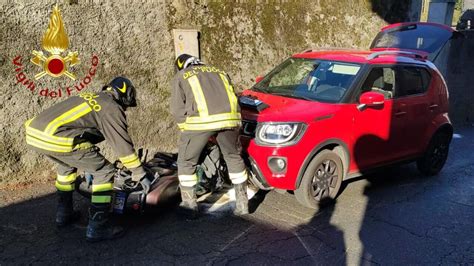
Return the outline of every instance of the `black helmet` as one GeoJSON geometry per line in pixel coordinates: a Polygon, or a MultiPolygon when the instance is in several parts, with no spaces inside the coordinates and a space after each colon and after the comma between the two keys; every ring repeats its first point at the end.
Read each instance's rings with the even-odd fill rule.
{"type": "Polygon", "coordinates": [[[204,64],[196,57],[192,56],[188,54],[182,54],[178,56],[175,62],[175,64],[177,71],[179,71],[186,68],[191,65],[197,65],[204,64]]]}
{"type": "Polygon", "coordinates": [[[129,79],[122,77],[115,77],[108,85],[104,86],[103,90],[110,91],[112,92],[116,101],[125,109],[128,107],[137,107],[136,98],[136,92],[135,88],[129,79]]]}

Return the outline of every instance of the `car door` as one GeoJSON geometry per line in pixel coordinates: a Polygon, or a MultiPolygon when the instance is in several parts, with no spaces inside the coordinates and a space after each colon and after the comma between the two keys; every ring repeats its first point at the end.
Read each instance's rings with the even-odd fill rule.
{"type": "Polygon", "coordinates": [[[430,75],[427,69],[422,66],[408,65],[397,66],[397,86],[395,90],[394,105],[394,119],[398,119],[402,120],[404,124],[403,137],[398,145],[403,148],[398,155],[401,159],[415,155],[419,152],[423,142],[424,134],[428,128],[433,118],[432,108],[436,108],[436,105],[430,103],[433,96],[427,93],[430,81],[430,75]]]}
{"type": "Polygon", "coordinates": [[[383,94],[385,98],[383,108],[367,108],[354,111],[353,122],[353,158],[359,170],[364,171],[362,170],[389,162],[399,157],[404,148],[404,126],[408,118],[403,112],[404,103],[394,98],[396,86],[396,74],[397,68],[393,66],[373,66],[359,89],[359,98],[361,94],[371,91],[383,94]]]}

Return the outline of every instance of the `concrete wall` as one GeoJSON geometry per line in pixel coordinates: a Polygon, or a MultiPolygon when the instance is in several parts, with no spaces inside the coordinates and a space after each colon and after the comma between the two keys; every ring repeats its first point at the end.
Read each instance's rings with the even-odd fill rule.
{"type": "Polygon", "coordinates": [[[474,30],[468,31],[461,31],[465,38],[458,38],[450,41],[437,58],[435,62],[445,78],[447,84],[449,89],[450,99],[450,117],[455,126],[474,125],[474,66],[474,30]]]}
{"type": "Polygon", "coordinates": [[[469,9],[474,9],[474,0],[463,0],[463,4],[462,11],[465,11],[469,9]]]}
{"type": "MultiPolygon", "coordinates": [[[[169,83],[173,73],[174,50],[173,52],[172,28],[197,28],[201,33],[201,52],[203,61],[221,67],[229,72],[237,88],[242,89],[249,87],[255,76],[264,73],[293,53],[309,48],[336,46],[340,47],[367,48],[371,40],[386,22],[381,19],[373,5],[376,1],[356,0],[334,1],[262,1],[146,1],[111,1],[79,0],[59,1],[61,11],[70,42],[69,51],[78,51],[83,63],[70,69],[79,79],[73,81],[64,76],[59,78],[45,77],[35,82],[36,90],[30,91],[27,86],[17,82],[17,77],[21,72],[30,79],[42,69],[29,62],[32,50],[41,50],[41,39],[48,25],[54,1],[38,0],[25,0],[17,1],[1,0],[0,5],[0,74],[2,81],[0,85],[0,184],[24,182],[52,177],[52,165],[25,147],[23,122],[49,106],[65,98],[65,88],[77,84],[87,76],[93,54],[100,59],[95,74],[83,92],[96,90],[115,75],[124,75],[132,79],[139,91],[140,106],[129,112],[130,132],[138,147],[148,148],[152,151],[175,149],[177,131],[168,111],[169,83]],[[62,88],[62,98],[53,99],[38,95],[41,88],[62,88]],[[18,71],[20,61],[22,66],[18,71]]],[[[107,156],[113,160],[113,152],[105,148],[107,156]]]]}

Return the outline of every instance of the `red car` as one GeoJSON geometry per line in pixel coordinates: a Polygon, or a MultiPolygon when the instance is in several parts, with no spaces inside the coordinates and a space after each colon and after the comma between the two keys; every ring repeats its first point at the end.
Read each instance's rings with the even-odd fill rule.
{"type": "Polygon", "coordinates": [[[300,204],[315,208],[322,200],[335,198],[343,181],[379,167],[401,162],[416,162],[419,170],[425,175],[435,175],[441,170],[447,158],[453,131],[448,115],[448,90],[441,74],[428,58],[435,58],[444,45],[455,33],[452,29],[443,25],[428,23],[404,23],[386,26],[373,41],[370,51],[340,50],[318,51],[309,50],[292,56],[263,77],[257,78],[257,83],[250,89],[244,91],[240,100],[242,108],[243,126],[241,139],[252,167],[252,181],[263,190],[275,188],[293,191],[300,204]]]}

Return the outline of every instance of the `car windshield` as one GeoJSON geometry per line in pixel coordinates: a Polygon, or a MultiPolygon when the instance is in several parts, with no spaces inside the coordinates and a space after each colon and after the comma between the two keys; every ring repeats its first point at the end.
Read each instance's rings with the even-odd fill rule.
{"type": "Polygon", "coordinates": [[[258,83],[251,88],[254,90],[270,94],[315,101],[335,103],[340,101],[354,80],[361,67],[359,64],[353,64],[331,61],[323,61],[314,59],[290,58],[273,70],[258,83]]]}

